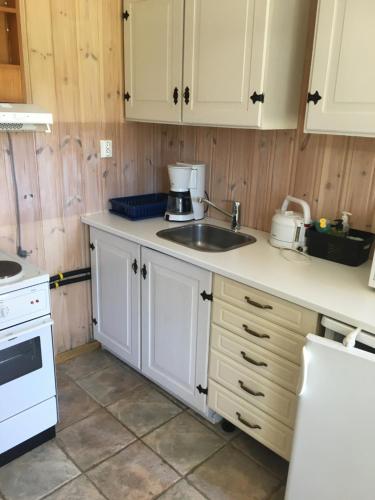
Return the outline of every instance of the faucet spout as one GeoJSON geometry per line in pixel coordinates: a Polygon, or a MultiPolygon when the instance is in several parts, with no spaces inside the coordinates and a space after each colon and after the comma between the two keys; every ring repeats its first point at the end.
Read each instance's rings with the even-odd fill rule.
{"type": "Polygon", "coordinates": [[[240,202],[236,201],[233,202],[232,212],[229,212],[219,207],[215,204],[206,198],[199,197],[198,200],[199,203],[204,203],[220,212],[221,213],[231,218],[231,229],[237,232],[240,228],[240,202]]]}

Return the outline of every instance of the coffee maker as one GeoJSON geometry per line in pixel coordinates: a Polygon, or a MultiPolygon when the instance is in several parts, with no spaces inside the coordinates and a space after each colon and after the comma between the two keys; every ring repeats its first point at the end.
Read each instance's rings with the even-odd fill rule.
{"type": "Polygon", "coordinates": [[[200,163],[188,163],[178,162],[174,165],[169,165],[168,170],[170,181],[170,189],[168,199],[167,209],[164,218],[169,221],[176,221],[180,222],[203,219],[204,215],[204,205],[197,200],[205,195],[205,165],[200,163]]]}

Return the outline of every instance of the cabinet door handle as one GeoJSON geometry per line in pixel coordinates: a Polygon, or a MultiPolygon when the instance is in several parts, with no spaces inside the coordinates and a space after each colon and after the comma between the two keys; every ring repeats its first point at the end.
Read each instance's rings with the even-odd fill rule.
{"type": "Polygon", "coordinates": [[[173,96],[173,100],[175,105],[177,105],[179,97],[179,92],[177,87],[174,88],[173,96]]]}
{"type": "Polygon", "coordinates": [[[241,389],[253,396],[259,397],[263,397],[265,396],[264,393],[260,392],[258,392],[254,391],[246,386],[243,382],[244,381],[239,380],[238,382],[241,389]]]}
{"type": "Polygon", "coordinates": [[[249,334],[258,338],[269,338],[271,337],[267,334],[260,334],[252,330],[245,324],[242,325],[242,326],[245,332],[249,334]]]}
{"type": "Polygon", "coordinates": [[[242,354],[243,359],[252,364],[256,366],[262,366],[266,367],[268,366],[267,363],[263,362],[259,362],[247,356],[245,352],[243,351],[241,351],[241,356],[242,354]]]}
{"type": "Polygon", "coordinates": [[[132,268],[134,273],[137,274],[138,268],[137,259],[134,259],[133,263],[132,264],[132,268]]]}
{"type": "Polygon", "coordinates": [[[252,424],[248,422],[248,421],[243,418],[239,412],[236,412],[237,417],[239,421],[240,422],[244,425],[252,429],[262,429],[260,428],[262,427],[257,424],[252,424]]]}
{"type": "Polygon", "coordinates": [[[146,279],[147,275],[147,269],[145,264],[144,264],[141,269],[141,274],[144,280],[146,279]]]}
{"type": "Polygon", "coordinates": [[[245,296],[245,299],[247,303],[257,308],[262,309],[266,309],[271,310],[274,308],[270,305],[264,305],[252,300],[247,296],[245,296]]]}
{"type": "Polygon", "coordinates": [[[184,97],[185,104],[188,105],[190,101],[190,90],[188,86],[187,86],[184,91],[183,97],[184,97]]]}

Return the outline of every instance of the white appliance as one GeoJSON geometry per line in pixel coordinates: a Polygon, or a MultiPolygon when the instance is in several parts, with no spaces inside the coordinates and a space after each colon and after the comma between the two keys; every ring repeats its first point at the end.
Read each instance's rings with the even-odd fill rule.
{"type": "Polygon", "coordinates": [[[311,224],[311,218],[310,207],[306,201],[291,196],[287,196],[283,202],[281,209],[277,210],[272,220],[270,243],[274,246],[281,248],[286,248],[302,250],[306,250],[305,237],[306,230],[311,224]],[[288,205],[292,202],[301,206],[304,214],[288,210],[288,205]]]}
{"type": "Polygon", "coordinates": [[[375,254],[374,252],[373,260],[371,268],[369,282],[369,286],[375,288],[375,254]]]}
{"type": "Polygon", "coordinates": [[[192,220],[199,220],[204,218],[205,208],[203,204],[198,201],[200,198],[205,196],[205,165],[200,163],[189,163],[177,162],[176,165],[172,165],[168,166],[168,170],[170,181],[170,190],[168,198],[168,204],[165,216],[166,220],[182,222],[192,220]]]}
{"type": "Polygon", "coordinates": [[[325,328],[326,339],[310,334],[303,349],[302,375],[299,390],[299,398],[289,472],[285,500],[373,500],[375,496],[374,454],[375,446],[375,336],[371,334],[327,318],[323,318],[322,323],[325,328]]]}
{"type": "Polygon", "coordinates": [[[45,441],[54,437],[57,418],[56,390],[52,333],[52,322],[50,312],[49,275],[22,259],[0,252],[0,466],[19,456],[45,441]]]}
{"type": "Polygon", "coordinates": [[[36,131],[51,132],[50,126],[53,122],[52,114],[47,112],[39,106],[32,104],[20,104],[0,103],[0,131],[18,132],[29,131],[34,132],[36,131]]]}

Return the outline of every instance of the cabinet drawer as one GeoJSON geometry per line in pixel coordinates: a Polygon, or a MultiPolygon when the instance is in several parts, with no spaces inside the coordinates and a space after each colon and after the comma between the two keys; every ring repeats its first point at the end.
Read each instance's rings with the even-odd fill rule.
{"type": "Polygon", "coordinates": [[[215,299],[213,306],[212,318],[213,322],[238,335],[253,343],[258,345],[295,363],[300,363],[301,350],[305,342],[305,338],[269,321],[219,300],[215,299]]]}
{"type": "Polygon", "coordinates": [[[318,322],[318,314],[312,311],[292,303],[256,289],[223,277],[219,275],[215,275],[214,284],[214,297],[222,300],[244,310],[301,334],[316,333],[318,322]]]}
{"type": "Polygon", "coordinates": [[[219,327],[216,325],[212,325],[211,330],[211,348],[227,356],[239,365],[255,372],[291,391],[295,393],[298,384],[299,376],[299,367],[291,362],[280,357],[219,327]]]}
{"type": "Polygon", "coordinates": [[[296,395],[271,382],[251,369],[240,366],[236,363],[213,349],[211,349],[210,358],[209,377],[244,399],[249,403],[264,411],[289,427],[293,428],[296,408],[296,395]]]}
{"type": "Polygon", "coordinates": [[[209,378],[208,391],[208,403],[209,407],[248,434],[289,461],[293,432],[289,428],[253,406],[215,382],[209,378]]]}

